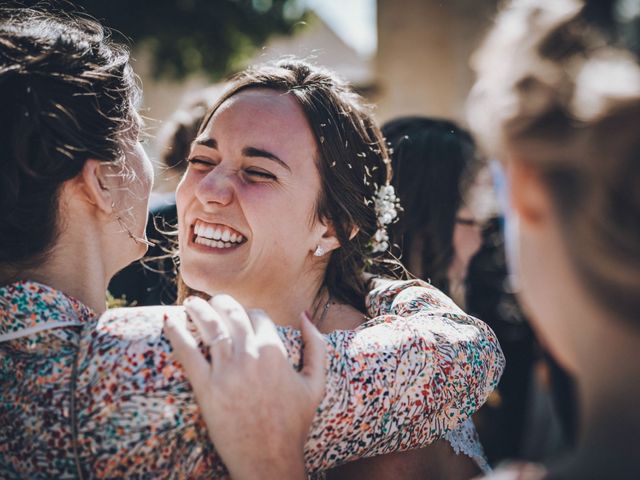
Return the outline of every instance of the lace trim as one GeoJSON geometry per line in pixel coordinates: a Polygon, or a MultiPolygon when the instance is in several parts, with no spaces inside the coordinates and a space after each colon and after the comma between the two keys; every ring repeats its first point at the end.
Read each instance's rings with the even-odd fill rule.
{"type": "Polygon", "coordinates": [[[481,470],[486,474],[491,472],[491,468],[487,460],[474,425],[470,417],[456,430],[450,432],[445,435],[444,439],[449,442],[456,454],[463,454],[473,459],[481,470]]]}

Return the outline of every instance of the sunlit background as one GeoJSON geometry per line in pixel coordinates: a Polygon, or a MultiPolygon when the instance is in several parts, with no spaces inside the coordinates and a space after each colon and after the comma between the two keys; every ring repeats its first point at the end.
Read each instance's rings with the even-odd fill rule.
{"type": "Polygon", "coordinates": [[[164,0],[147,1],[111,0],[85,0],[63,5],[67,8],[84,10],[115,30],[117,39],[126,39],[133,49],[134,68],[142,79],[144,90],[142,113],[146,117],[151,140],[146,147],[153,158],[158,153],[153,135],[190,95],[206,87],[220,88],[225,78],[247,65],[264,62],[287,55],[294,55],[328,67],[353,84],[376,108],[376,117],[381,122],[399,115],[416,114],[447,117],[464,123],[464,101],[472,80],[468,59],[489,26],[497,6],[497,0],[164,0]]]}

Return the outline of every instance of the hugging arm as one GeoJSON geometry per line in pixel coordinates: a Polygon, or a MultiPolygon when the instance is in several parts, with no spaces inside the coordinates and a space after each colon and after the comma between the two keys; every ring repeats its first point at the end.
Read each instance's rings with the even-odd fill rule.
{"type": "MultiPolygon", "coordinates": [[[[385,283],[375,289],[369,297],[369,314],[375,318],[354,331],[337,331],[325,336],[327,344],[326,384],[325,391],[305,445],[306,468],[311,471],[324,470],[354,459],[422,447],[427,445],[457,427],[480,407],[497,384],[504,367],[504,358],[494,334],[486,324],[465,314],[443,294],[422,281],[385,283]]],[[[297,333],[281,329],[282,338],[289,353],[295,356],[298,350],[297,333]]]]}
{"type": "MultiPolygon", "coordinates": [[[[385,284],[373,291],[369,299],[369,314],[375,318],[355,331],[337,331],[325,336],[326,350],[325,369],[327,382],[304,446],[305,469],[310,472],[328,469],[354,459],[425,446],[458,426],[479,408],[498,381],[504,365],[504,359],[493,332],[482,322],[464,314],[445,295],[423,283],[414,281],[385,284]]],[[[262,391],[262,406],[287,415],[272,415],[273,430],[263,428],[269,417],[252,434],[263,432],[263,445],[292,441],[284,437],[276,419],[294,419],[310,406],[293,407],[281,390],[276,387],[262,391]]],[[[239,359],[238,372],[247,371],[280,372],[276,377],[291,377],[296,374],[281,367],[284,350],[280,358],[263,356],[260,362],[239,359]]],[[[301,362],[301,339],[299,331],[279,326],[278,332],[291,362],[299,366],[301,362]]],[[[246,463],[260,458],[259,451],[252,454],[245,449],[246,463]]],[[[254,391],[250,383],[245,383],[244,390],[254,391]]],[[[226,415],[240,415],[230,408],[226,415]]],[[[238,412],[242,411],[240,404],[236,402],[238,412]]],[[[261,357],[258,351],[252,358],[261,357]]]]}

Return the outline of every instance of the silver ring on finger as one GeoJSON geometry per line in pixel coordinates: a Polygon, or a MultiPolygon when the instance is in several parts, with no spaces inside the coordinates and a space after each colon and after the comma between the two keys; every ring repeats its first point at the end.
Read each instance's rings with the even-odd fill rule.
{"type": "Polygon", "coordinates": [[[229,334],[227,333],[222,332],[217,335],[209,341],[207,342],[207,346],[212,347],[217,344],[224,341],[228,341],[231,342],[231,338],[229,334]]]}

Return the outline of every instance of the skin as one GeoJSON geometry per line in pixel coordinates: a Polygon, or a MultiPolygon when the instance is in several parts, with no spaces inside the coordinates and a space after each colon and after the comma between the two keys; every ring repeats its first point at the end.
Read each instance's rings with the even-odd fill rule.
{"type": "Polygon", "coordinates": [[[482,244],[482,230],[480,224],[476,220],[470,208],[464,206],[459,209],[457,213],[453,231],[452,242],[454,254],[449,267],[448,272],[450,295],[458,305],[464,307],[465,303],[465,296],[464,281],[467,275],[469,264],[474,255],[478,252],[482,244]]]}
{"type": "Polygon", "coordinates": [[[480,224],[475,218],[471,210],[468,207],[464,206],[457,211],[452,240],[454,251],[454,256],[450,273],[456,271],[463,273],[462,278],[466,275],[469,263],[473,256],[477,253],[481,246],[482,242],[482,230],[480,224]]]}
{"type": "Polygon", "coordinates": [[[329,225],[325,225],[314,216],[315,203],[320,186],[320,178],[315,164],[316,148],[313,136],[301,109],[292,97],[275,91],[254,89],[236,94],[219,108],[194,144],[188,157],[189,166],[177,190],[176,197],[178,213],[181,272],[186,285],[209,294],[228,293],[249,308],[260,307],[281,324],[299,326],[299,312],[313,309],[329,257],[328,253],[321,257],[312,255],[319,244],[327,253],[340,246],[329,225]],[[241,233],[247,239],[241,246],[230,249],[203,248],[193,242],[193,226],[197,220],[219,225],[226,225],[241,233]]]}
{"type": "MultiPolygon", "coordinates": [[[[570,259],[569,247],[562,234],[562,224],[550,194],[537,171],[516,157],[507,163],[507,172],[511,205],[520,226],[516,240],[519,248],[518,269],[521,286],[520,297],[530,316],[533,328],[552,354],[577,380],[580,403],[581,426],[577,450],[564,468],[575,475],[585,466],[591,470],[580,473],[592,475],[594,471],[608,472],[614,478],[619,459],[611,458],[620,452],[630,452],[629,459],[638,457],[638,446],[629,445],[628,438],[635,438],[640,430],[640,418],[637,414],[637,403],[640,399],[640,385],[631,379],[640,379],[640,333],[625,319],[615,318],[609,309],[597,303],[582,281],[570,259]]],[[[627,479],[629,470],[616,473],[627,479]]]]}

